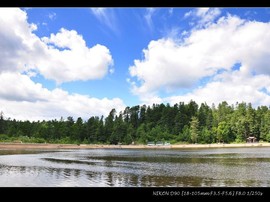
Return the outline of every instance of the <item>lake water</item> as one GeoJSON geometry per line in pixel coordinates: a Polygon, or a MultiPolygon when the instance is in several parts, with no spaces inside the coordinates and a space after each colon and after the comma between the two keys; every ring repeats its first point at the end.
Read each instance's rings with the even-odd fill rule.
{"type": "Polygon", "coordinates": [[[270,187],[270,148],[220,148],[218,149],[187,149],[183,150],[163,149],[133,150],[135,149],[99,149],[77,150],[59,150],[55,151],[27,150],[22,151],[18,150],[11,151],[7,150],[0,150],[0,187],[20,187],[24,186],[37,187],[76,187],[149,187],[163,187],[167,186],[182,187],[270,187]]]}

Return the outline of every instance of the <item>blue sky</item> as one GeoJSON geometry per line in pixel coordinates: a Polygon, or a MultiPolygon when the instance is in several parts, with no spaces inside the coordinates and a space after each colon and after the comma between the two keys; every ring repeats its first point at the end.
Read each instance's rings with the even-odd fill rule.
{"type": "Polygon", "coordinates": [[[270,22],[270,9],[266,8],[1,8],[0,15],[0,71],[0,80],[5,87],[0,90],[0,111],[3,111],[6,117],[35,120],[51,119],[70,116],[88,118],[92,116],[107,115],[112,108],[116,108],[118,112],[129,106],[158,103],[167,103],[174,104],[182,101],[188,102],[192,99],[199,103],[217,104],[225,100],[230,104],[243,101],[250,102],[255,106],[262,105],[270,105],[270,60],[270,22]]]}

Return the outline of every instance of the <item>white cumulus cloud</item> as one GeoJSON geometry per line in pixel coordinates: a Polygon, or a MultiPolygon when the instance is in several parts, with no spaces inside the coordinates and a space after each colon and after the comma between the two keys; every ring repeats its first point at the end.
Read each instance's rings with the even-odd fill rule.
{"type": "Polygon", "coordinates": [[[64,118],[68,116],[79,117],[86,119],[92,116],[99,116],[103,115],[106,116],[113,107],[118,111],[123,110],[125,106],[122,100],[118,98],[109,99],[107,98],[99,99],[86,95],[72,94],[59,88],[56,88],[52,90],[48,90],[38,83],[34,83],[27,75],[23,75],[19,73],[8,72],[0,74],[1,85],[6,87],[4,88],[0,88],[0,111],[4,112],[5,116],[22,120],[44,120],[59,119],[62,115],[64,118]]]}
{"type": "Polygon", "coordinates": [[[76,31],[72,30],[70,31],[62,28],[59,33],[55,34],[51,34],[50,38],[46,37],[42,38],[42,40],[48,47],[46,56],[50,58],[49,62],[42,60],[38,66],[38,68],[40,71],[46,78],[55,80],[60,83],[63,82],[79,80],[84,80],[100,79],[104,77],[108,72],[109,68],[108,67],[113,64],[112,56],[111,55],[109,49],[104,46],[98,44],[91,48],[87,47],[82,37],[76,31]],[[60,50],[57,48],[62,48],[65,50],[60,50]]]}
{"type": "MultiPolygon", "coordinates": [[[[269,95],[260,91],[261,87],[269,88],[268,82],[261,82],[269,79],[270,71],[270,51],[269,47],[270,41],[270,23],[244,20],[236,16],[227,15],[219,18],[216,22],[211,22],[206,27],[194,29],[186,36],[180,40],[174,40],[169,38],[156,40],[150,42],[147,48],[143,50],[144,58],[140,60],[134,60],[134,65],[129,67],[130,77],[130,82],[132,85],[132,92],[140,97],[143,102],[151,99],[158,100],[160,93],[174,92],[176,90],[190,90],[196,88],[192,92],[181,96],[162,98],[163,101],[174,99],[175,102],[185,98],[189,100],[193,98],[202,101],[207,101],[211,103],[217,101],[230,100],[234,101],[238,100],[242,101],[248,100],[253,102],[264,103],[268,99],[269,95]],[[207,77],[217,78],[216,75],[226,75],[219,73],[222,71],[227,72],[230,78],[236,79],[233,67],[236,63],[241,63],[241,82],[234,82],[232,86],[228,79],[217,81],[210,80],[210,82],[203,87],[196,87],[200,81],[207,77]],[[254,86],[259,80],[262,86],[254,86]]],[[[206,9],[199,14],[203,16],[210,11],[206,9]]]]}
{"type": "Polygon", "coordinates": [[[75,30],[67,30],[63,28],[57,33],[41,39],[32,32],[37,28],[37,25],[27,23],[27,16],[26,12],[16,8],[2,8],[0,11],[0,57],[2,58],[0,61],[0,71],[24,71],[32,69],[38,70],[45,78],[54,80],[58,83],[80,80],[89,80],[102,78],[109,72],[109,68],[113,63],[112,57],[108,48],[102,45],[98,44],[90,48],[86,46],[86,44],[82,36],[78,34],[75,30]]]}
{"type": "Polygon", "coordinates": [[[27,13],[19,8],[0,8],[0,80],[1,84],[0,93],[0,111],[4,112],[5,117],[9,117],[24,120],[45,120],[69,116],[87,118],[91,116],[96,116],[107,115],[111,109],[122,110],[125,106],[122,100],[118,98],[107,99],[109,98],[99,99],[88,95],[72,94],[64,90],[57,88],[50,90],[39,83],[34,82],[31,78],[39,74],[43,75],[45,78],[54,80],[58,83],[80,80],[100,79],[114,69],[109,67],[114,63],[112,57],[108,48],[99,44],[89,48],[86,44],[82,36],[74,30],[60,29],[58,33],[52,34],[47,37],[39,38],[33,31],[37,29],[36,25],[27,22],[27,13]]]}
{"type": "Polygon", "coordinates": [[[222,101],[226,101],[230,104],[234,104],[237,102],[246,102],[251,103],[255,106],[262,105],[268,106],[270,101],[269,91],[270,89],[270,75],[257,75],[247,74],[244,69],[244,67],[241,67],[240,71],[233,71],[225,72],[214,77],[212,81],[208,83],[204,86],[198,88],[191,92],[184,95],[178,96],[174,96],[168,97],[163,99],[164,102],[177,103],[181,101],[188,102],[191,100],[193,100],[199,103],[203,103],[206,102],[210,104],[214,103],[215,104],[221,103],[222,101]],[[261,90],[265,88],[267,92],[267,94],[261,90]]]}

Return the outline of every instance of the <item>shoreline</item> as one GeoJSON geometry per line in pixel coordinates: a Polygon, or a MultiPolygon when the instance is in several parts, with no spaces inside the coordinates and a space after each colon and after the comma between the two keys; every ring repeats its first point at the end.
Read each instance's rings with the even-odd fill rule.
{"type": "Polygon", "coordinates": [[[215,148],[242,148],[263,147],[270,147],[270,143],[250,143],[230,144],[187,144],[169,145],[161,146],[155,145],[151,146],[147,145],[110,145],[88,144],[79,144],[81,145],[73,144],[57,144],[37,143],[0,143],[0,150],[15,150],[22,149],[20,150],[29,149],[194,149],[215,148]]]}

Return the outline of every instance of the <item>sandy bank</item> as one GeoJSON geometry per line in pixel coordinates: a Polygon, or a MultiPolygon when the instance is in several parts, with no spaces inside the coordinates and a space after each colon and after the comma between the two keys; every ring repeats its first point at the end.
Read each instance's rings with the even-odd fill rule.
{"type": "Polygon", "coordinates": [[[154,149],[161,148],[182,149],[192,149],[213,148],[233,148],[252,147],[270,147],[270,143],[256,143],[234,144],[183,144],[175,145],[159,146],[137,145],[111,145],[83,144],[79,145],[73,144],[46,144],[26,143],[0,143],[0,149],[53,149],[84,149],[109,148],[107,149],[113,148],[134,149],[154,149]]]}
{"type": "Polygon", "coordinates": [[[270,143],[245,143],[241,144],[191,144],[175,145],[171,145],[171,148],[203,148],[234,148],[251,147],[270,147],[270,143]]]}

